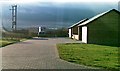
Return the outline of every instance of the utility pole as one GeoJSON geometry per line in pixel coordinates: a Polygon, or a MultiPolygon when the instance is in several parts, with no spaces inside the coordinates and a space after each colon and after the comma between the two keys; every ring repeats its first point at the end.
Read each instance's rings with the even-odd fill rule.
{"type": "Polygon", "coordinates": [[[16,30],[17,22],[17,5],[12,5],[12,9],[9,10],[12,10],[12,30],[15,31],[16,30]]]}

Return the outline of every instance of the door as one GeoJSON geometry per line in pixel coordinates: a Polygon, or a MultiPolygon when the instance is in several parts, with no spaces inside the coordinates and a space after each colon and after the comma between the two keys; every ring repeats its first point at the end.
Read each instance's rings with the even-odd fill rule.
{"type": "Polygon", "coordinates": [[[73,37],[72,36],[72,33],[70,28],[69,30],[69,38],[73,37]]]}
{"type": "Polygon", "coordinates": [[[82,42],[87,43],[87,26],[83,26],[82,29],[82,42]]]}

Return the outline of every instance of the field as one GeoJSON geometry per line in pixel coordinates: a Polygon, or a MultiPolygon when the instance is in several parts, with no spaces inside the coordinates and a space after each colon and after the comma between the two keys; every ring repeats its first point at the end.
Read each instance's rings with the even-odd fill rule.
{"type": "Polygon", "coordinates": [[[60,58],[65,60],[71,62],[84,65],[88,66],[101,68],[106,69],[118,69],[120,66],[118,63],[118,47],[104,46],[100,45],[88,44],[72,44],[68,43],[66,44],[59,44],[57,45],[59,53],[60,58]]]}

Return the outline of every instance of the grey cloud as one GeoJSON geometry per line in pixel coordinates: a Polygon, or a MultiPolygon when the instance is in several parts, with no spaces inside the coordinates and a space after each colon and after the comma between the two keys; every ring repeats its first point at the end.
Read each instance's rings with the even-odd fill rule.
{"type": "MultiPolygon", "coordinates": [[[[63,26],[67,27],[73,24],[74,23],[75,23],[84,18],[89,18],[100,13],[113,8],[117,8],[117,6],[116,5],[111,3],[112,4],[94,4],[90,3],[92,4],[82,3],[70,3],[62,4],[46,3],[37,3],[33,4],[29,4],[25,5],[25,4],[18,5],[18,11],[17,22],[19,23],[17,23],[19,27],[26,26],[26,27],[29,26],[40,26],[40,25],[52,27],[58,27],[63,26]]],[[[8,26],[8,22],[9,23],[11,23],[11,17],[11,13],[9,9],[11,7],[10,5],[6,5],[5,7],[4,5],[3,13],[4,11],[3,15],[4,23],[5,26],[8,26]],[[10,21],[5,22],[7,21],[4,20],[10,20],[10,21]]],[[[9,24],[10,25],[12,24],[9,24]]]]}

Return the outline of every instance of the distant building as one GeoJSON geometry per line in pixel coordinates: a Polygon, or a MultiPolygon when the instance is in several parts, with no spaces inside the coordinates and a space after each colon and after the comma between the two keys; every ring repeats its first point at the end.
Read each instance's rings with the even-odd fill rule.
{"type": "Polygon", "coordinates": [[[47,28],[44,27],[38,27],[38,33],[40,34],[45,33],[45,29],[47,28]]]}
{"type": "Polygon", "coordinates": [[[118,41],[119,37],[118,37],[120,34],[118,28],[118,24],[120,25],[119,19],[120,21],[120,12],[114,9],[111,10],[107,11],[103,13],[97,15],[87,20],[86,19],[81,21],[74,25],[69,28],[69,37],[77,40],[80,40],[85,43],[99,44],[106,45],[113,45],[118,46],[120,43],[119,39],[118,41]]]}

